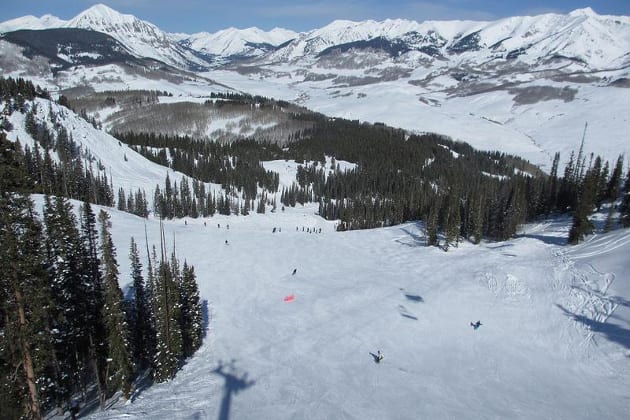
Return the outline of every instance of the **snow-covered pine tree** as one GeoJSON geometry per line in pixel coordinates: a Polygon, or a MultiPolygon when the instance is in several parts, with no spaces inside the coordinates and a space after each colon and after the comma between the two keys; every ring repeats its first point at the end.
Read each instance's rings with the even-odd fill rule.
{"type": "Polygon", "coordinates": [[[154,309],[156,324],[156,355],[154,361],[154,379],[158,382],[164,382],[173,379],[178,369],[182,353],[182,337],[179,323],[181,306],[179,300],[179,288],[173,276],[173,271],[165,257],[164,241],[163,234],[161,234],[161,259],[155,276],[154,301],[154,309]]]}
{"type": "Polygon", "coordinates": [[[109,231],[111,227],[110,216],[102,209],[99,214],[99,220],[101,227],[101,246],[104,276],[105,305],[103,309],[103,316],[106,329],[108,348],[106,387],[109,391],[121,390],[126,398],[130,397],[132,388],[133,372],[132,353],[128,325],[124,308],[123,295],[118,282],[118,265],[112,238],[109,231]]]}
{"type": "Polygon", "coordinates": [[[142,266],[137,245],[132,236],[130,248],[131,274],[133,282],[133,287],[134,297],[132,307],[132,338],[133,342],[134,358],[139,368],[145,369],[150,366],[155,355],[155,331],[153,328],[152,316],[144,279],[142,273],[142,266]]]}
{"type": "Polygon", "coordinates": [[[40,419],[42,415],[42,403],[46,397],[49,380],[47,368],[51,363],[53,353],[47,319],[47,312],[50,308],[51,296],[45,269],[42,226],[35,214],[32,203],[28,196],[19,193],[24,185],[29,183],[19,158],[19,144],[6,142],[5,136],[0,136],[0,227],[0,265],[2,272],[0,279],[0,405],[3,417],[40,419]]]}
{"type": "Polygon", "coordinates": [[[588,169],[582,180],[580,187],[580,192],[577,200],[577,204],[574,213],[572,226],[569,232],[568,241],[571,244],[576,244],[583,240],[584,236],[593,232],[594,226],[588,217],[592,214],[597,194],[597,186],[599,179],[599,170],[602,168],[596,167],[588,169]]]}
{"type": "Polygon", "coordinates": [[[56,358],[55,363],[56,372],[55,383],[55,402],[59,410],[63,410],[68,404],[73,393],[79,390],[84,366],[89,352],[88,336],[87,332],[89,316],[86,312],[86,279],[82,257],[82,244],[71,204],[65,198],[58,196],[53,199],[47,196],[44,208],[44,218],[46,229],[47,262],[53,301],[50,313],[50,323],[56,358]]]}
{"type": "Polygon", "coordinates": [[[619,197],[620,189],[622,184],[623,168],[624,156],[620,155],[618,158],[612,173],[607,183],[606,190],[606,200],[613,202],[619,197]]]}
{"type": "Polygon", "coordinates": [[[35,216],[32,203],[27,196],[13,195],[0,198],[0,241],[3,245],[0,249],[0,264],[3,274],[0,278],[0,346],[0,402],[3,414],[9,417],[39,419],[42,415],[42,404],[46,399],[48,379],[47,367],[51,364],[52,354],[51,340],[47,320],[47,311],[50,307],[51,298],[42,250],[43,238],[41,225],[35,216]]]}
{"type": "Polygon", "coordinates": [[[203,329],[202,309],[200,300],[198,287],[194,270],[194,266],[189,266],[185,260],[181,275],[180,290],[180,297],[182,309],[181,312],[181,322],[183,349],[184,357],[191,357],[201,344],[203,329]]]}
{"type": "Polygon", "coordinates": [[[83,245],[83,261],[86,279],[85,285],[87,293],[85,297],[86,303],[88,346],[88,360],[97,388],[100,404],[103,408],[107,396],[104,386],[104,377],[107,364],[107,349],[103,316],[104,294],[103,282],[98,254],[98,237],[96,223],[96,217],[89,202],[84,202],[81,208],[81,234],[83,245]]]}
{"type": "Polygon", "coordinates": [[[621,222],[624,227],[630,227],[630,170],[628,170],[623,190],[624,192],[620,208],[621,218],[621,222]]]}

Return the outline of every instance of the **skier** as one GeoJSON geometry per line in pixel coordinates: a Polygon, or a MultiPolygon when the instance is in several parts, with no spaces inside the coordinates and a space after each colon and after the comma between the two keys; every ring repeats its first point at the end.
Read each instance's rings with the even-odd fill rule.
{"type": "Polygon", "coordinates": [[[469,324],[474,328],[472,329],[477,330],[482,324],[479,320],[478,321],[474,323],[472,322],[469,324]]]}
{"type": "Polygon", "coordinates": [[[297,268],[295,268],[292,273],[292,275],[295,275],[297,271],[297,268]]]}
{"type": "Polygon", "coordinates": [[[379,361],[382,361],[384,357],[383,352],[382,354],[380,350],[377,351],[376,362],[379,363],[381,362],[379,361]]]}

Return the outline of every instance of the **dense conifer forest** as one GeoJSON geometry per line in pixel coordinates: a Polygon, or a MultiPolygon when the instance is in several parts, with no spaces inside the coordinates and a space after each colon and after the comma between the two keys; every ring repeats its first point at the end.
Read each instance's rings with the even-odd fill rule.
{"type": "Polygon", "coordinates": [[[169,255],[163,242],[159,252],[146,250],[149,264],[144,273],[137,244],[132,237],[129,254],[133,284],[131,300],[125,300],[119,285],[119,259],[110,234],[111,226],[108,213],[102,210],[96,216],[89,202],[112,206],[113,196],[106,179],[101,180],[80,168],[85,157],[62,126],[53,132],[35,122],[27,101],[37,96],[48,97],[28,81],[7,79],[0,81],[0,94],[5,104],[3,130],[0,134],[0,263],[3,275],[0,279],[0,405],[2,418],[20,418],[39,419],[47,412],[56,411],[60,414],[72,409],[79,399],[95,398],[103,408],[106,400],[117,392],[129,399],[139,379],[161,382],[172,379],[184,360],[200,348],[203,329],[202,308],[194,268],[185,261],[181,264],[173,248],[169,255]],[[12,129],[5,119],[12,111],[26,114],[27,129],[44,151],[33,151],[7,139],[5,131],[12,129]],[[46,194],[43,216],[37,214],[29,195],[37,191],[46,194]],[[75,214],[69,198],[84,200],[78,218],[75,214]],[[51,151],[55,152],[60,161],[52,164],[51,151]]]}
{"type": "Polygon", "coordinates": [[[542,215],[579,210],[579,203],[584,210],[576,211],[576,231],[589,232],[593,228],[583,220],[605,202],[612,203],[620,197],[624,158],[620,157],[613,167],[598,157],[584,155],[581,150],[570,157],[562,176],[558,176],[560,156],[556,154],[550,175],[521,159],[501,153],[476,151],[468,145],[434,134],[415,135],[389,127],[326,117],[315,113],[294,114],[297,119],[310,121],[312,128],[301,131],[284,149],[270,143],[247,139],[224,144],[195,139],[142,133],[119,133],[114,135],[150,159],[193,177],[191,193],[188,180],[182,178],[179,189],[169,178],[154,191],[154,212],[168,218],[210,216],[217,211],[226,214],[260,211],[267,205],[278,206],[266,198],[279,188],[274,174],[264,170],[260,161],[278,159],[293,160],[302,163],[293,186],[279,190],[282,206],[291,206],[312,202],[319,203],[319,214],[329,220],[340,220],[339,229],[359,229],[394,225],[411,220],[425,220],[429,245],[440,245],[445,249],[464,238],[478,243],[483,237],[495,240],[504,240],[514,235],[519,225],[542,215]],[[222,184],[226,194],[217,197],[207,193],[196,180],[222,184]],[[342,170],[334,164],[326,168],[327,157],[355,163],[355,169],[342,170]],[[587,191],[591,188],[602,189],[594,195],[587,191]]]}

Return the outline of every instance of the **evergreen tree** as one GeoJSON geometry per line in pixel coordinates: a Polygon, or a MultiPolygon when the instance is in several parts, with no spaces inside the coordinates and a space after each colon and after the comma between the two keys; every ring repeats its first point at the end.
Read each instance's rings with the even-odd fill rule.
{"type": "Polygon", "coordinates": [[[597,194],[597,188],[599,180],[599,167],[596,166],[587,171],[581,186],[581,189],[576,208],[574,213],[572,226],[569,232],[568,242],[571,244],[576,244],[583,240],[585,236],[593,232],[594,226],[589,217],[592,213],[594,208],[597,194]]]}
{"type": "Polygon", "coordinates": [[[0,407],[3,416],[17,418],[42,419],[42,406],[45,401],[51,379],[47,367],[51,364],[52,354],[51,339],[47,321],[47,312],[51,306],[51,297],[44,260],[42,227],[35,214],[32,203],[28,197],[8,191],[2,187],[0,199],[0,265],[2,272],[0,279],[0,407]]]}
{"type": "Polygon", "coordinates": [[[97,387],[101,407],[105,406],[106,394],[104,380],[107,352],[105,329],[103,317],[104,296],[103,281],[98,253],[98,243],[96,221],[96,217],[89,203],[84,201],[81,210],[81,233],[83,245],[83,262],[84,266],[86,293],[84,301],[86,315],[87,335],[89,349],[88,354],[89,364],[92,370],[97,387]]]}
{"type": "Polygon", "coordinates": [[[439,228],[439,216],[441,204],[441,196],[436,196],[434,201],[430,205],[426,219],[426,236],[427,240],[426,242],[427,246],[435,246],[439,245],[439,240],[438,236],[439,228]]]}
{"type": "Polygon", "coordinates": [[[101,246],[104,274],[105,303],[103,315],[107,336],[108,351],[106,384],[107,390],[121,390],[126,398],[130,398],[133,378],[133,372],[132,353],[128,325],[124,308],[123,295],[118,283],[118,267],[114,245],[109,231],[111,227],[110,216],[102,209],[98,216],[101,227],[101,246]]]}
{"type": "Polygon", "coordinates": [[[58,408],[62,409],[68,404],[73,392],[78,390],[89,349],[87,329],[87,321],[90,317],[87,312],[85,297],[89,295],[86,285],[86,276],[84,270],[82,244],[76,221],[71,205],[65,198],[58,196],[52,200],[47,196],[44,211],[44,218],[46,229],[47,262],[53,299],[50,315],[51,330],[55,347],[55,366],[56,370],[55,387],[55,402],[58,408]]]}
{"type": "Polygon", "coordinates": [[[197,349],[201,346],[201,341],[203,330],[202,310],[196,278],[193,266],[189,266],[185,260],[181,276],[180,290],[181,314],[181,324],[183,353],[184,357],[192,356],[197,349]]]}
{"type": "Polygon", "coordinates": [[[134,358],[137,364],[141,368],[145,368],[149,367],[155,355],[155,333],[151,316],[150,305],[145,287],[145,282],[142,273],[142,265],[140,261],[139,252],[136,244],[132,236],[130,250],[131,270],[131,274],[133,282],[133,291],[134,295],[132,315],[133,325],[133,332],[132,336],[133,340],[134,358]]]}
{"type": "Polygon", "coordinates": [[[628,171],[624,185],[624,193],[621,204],[620,208],[621,216],[621,222],[624,227],[630,227],[630,169],[628,171]]]}
{"type": "Polygon", "coordinates": [[[605,196],[608,201],[615,201],[619,195],[622,182],[623,170],[623,164],[624,156],[620,155],[617,160],[615,167],[607,184],[606,188],[606,192],[605,196]]]}
{"type": "Polygon", "coordinates": [[[444,250],[447,251],[450,245],[455,241],[455,246],[457,246],[461,224],[459,197],[459,193],[456,191],[451,191],[446,201],[444,228],[445,237],[444,250]]]}
{"type": "Polygon", "coordinates": [[[177,370],[182,353],[182,336],[179,322],[181,315],[181,306],[178,285],[173,276],[173,270],[165,259],[164,240],[162,236],[161,258],[155,278],[154,298],[156,327],[156,354],[154,362],[154,377],[157,382],[164,382],[174,378],[177,370]]]}

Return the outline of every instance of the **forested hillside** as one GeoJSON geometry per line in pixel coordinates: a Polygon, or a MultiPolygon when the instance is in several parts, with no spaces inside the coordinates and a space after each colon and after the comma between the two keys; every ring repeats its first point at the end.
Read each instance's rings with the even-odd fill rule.
{"type": "MultiPolygon", "coordinates": [[[[105,177],[95,176],[91,170],[91,153],[72,140],[72,132],[58,123],[53,130],[35,119],[34,97],[49,98],[48,94],[25,80],[1,79],[0,94],[4,108],[0,137],[0,265],[4,274],[0,280],[0,397],[1,417],[39,419],[47,412],[54,410],[61,414],[68,410],[72,413],[76,397],[81,396],[83,401],[95,399],[104,409],[106,400],[118,392],[129,399],[139,379],[151,377],[156,383],[172,379],[185,360],[199,348],[203,331],[202,312],[194,268],[185,261],[181,263],[174,247],[167,253],[165,241],[161,241],[160,252],[146,248],[149,265],[143,275],[138,248],[132,237],[130,247],[132,294],[125,298],[120,287],[119,262],[111,234],[112,226],[108,212],[101,210],[97,217],[89,202],[111,206],[113,202],[112,188],[105,177]],[[35,141],[33,149],[8,140],[6,133],[14,130],[9,120],[13,113],[23,113],[25,128],[35,141]],[[46,194],[43,215],[38,215],[30,195],[38,192],[46,194]],[[83,201],[80,209],[74,208],[69,197],[83,201]]],[[[51,109],[50,121],[56,121],[51,109]]],[[[105,171],[98,165],[98,174],[105,171]]]]}

